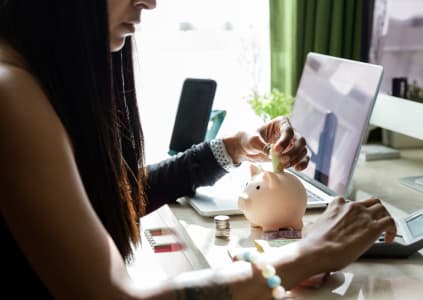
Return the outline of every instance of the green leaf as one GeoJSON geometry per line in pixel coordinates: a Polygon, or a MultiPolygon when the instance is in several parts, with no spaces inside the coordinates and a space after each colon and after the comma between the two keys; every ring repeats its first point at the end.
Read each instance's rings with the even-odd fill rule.
{"type": "Polygon", "coordinates": [[[276,89],[272,89],[270,93],[265,93],[264,95],[260,95],[256,92],[254,92],[249,96],[248,102],[251,107],[256,114],[261,117],[265,120],[270,120],[276,117],[281,116],[286,116],[290,114],[292,110],[294,102],[294,98],[291,96],[285,94],[276,89]]]}

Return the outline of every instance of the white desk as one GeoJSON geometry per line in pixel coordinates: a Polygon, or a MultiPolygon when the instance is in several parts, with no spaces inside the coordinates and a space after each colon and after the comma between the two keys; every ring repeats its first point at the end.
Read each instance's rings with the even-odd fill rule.
{"type": "Polygon", "coordinates": [[[355,191],[364,191],[368,193],[379,197],[392,206],[400,212],[407,214],[419,209],[423,209],[423,194],[403,185],[399,181],[400,178],[410,176],[423,176],[423,149],[401,150],[401,158],[397,159],[365,162],[359,160],[353,180],[353,186],[355,191]]]}
{"type": "MultiPolygon", "coordinates": [[[[307,288],[296,288],[290,294],[295,299],[389,299],[412,300],[423,299],[423,250],[415,255],[407,259],[387,259],[359,260],[341,271],[331,274],[322,287],[317,289],[307,288]]],[[[368,162],[359,162],[354,178],[354,190],[358,200],[370,194],[380,196],[393,216],[401,217],[423,207],[423,194],[401,185],[398,180],[400,177],[418,175],[423,174],[423,150],[408,150],[402,152],[402,159],[368,162]]],[[[227,241],[214,238],[214,219],[202,217],[195,213],[193,209],[185,204],[175,204],[170,207],[173,212],[184,225],[197,247],[205,257],[211,267],[218,267],[231,262],[227,253],[228,247],[253,247],[253,240],[260,235],[260,230],[252,229],[243,216],[231,217],[231,239],[227,241]]],[[[315,211],[308,211],[304,219],[306,223],[314,218],[321,212],[315,211]]]]}

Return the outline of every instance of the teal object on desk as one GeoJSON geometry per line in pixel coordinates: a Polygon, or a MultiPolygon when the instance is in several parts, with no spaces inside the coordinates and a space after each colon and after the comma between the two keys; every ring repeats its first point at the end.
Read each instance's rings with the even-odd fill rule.
{"type": "Polygon", "coordinates": [[[212,110],[209,121],[208,129],[206,134],[205,141],[209,141],[215,138],[224,120],[226,115],[226,111],[224,110],[212,110]]]}
{"type": "MultiPolygon", "coordinates": [[[[208,141],[209,141],[215,138],[226,116],[226,111],[224,110],[212,110],[210,114],[208,128],[206,132],[205,139],[203,140],[208,141]]],[[[171,148],[168,152],[169,155],[173,155],[177,154],[177,151],[171,150],[171,148]]]]}

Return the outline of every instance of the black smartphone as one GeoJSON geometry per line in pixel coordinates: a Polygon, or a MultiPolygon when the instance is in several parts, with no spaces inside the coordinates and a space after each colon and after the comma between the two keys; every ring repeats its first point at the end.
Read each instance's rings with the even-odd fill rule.
{"type": "Polygon", "coordinates": [[[190,148],[192,145],[203,142],[205,139],[214,98],[217,85],[216,81],[209,79],[188,78],[184,80],[180,97],[169,148],[169,154],[172,155],[190,148]]]}

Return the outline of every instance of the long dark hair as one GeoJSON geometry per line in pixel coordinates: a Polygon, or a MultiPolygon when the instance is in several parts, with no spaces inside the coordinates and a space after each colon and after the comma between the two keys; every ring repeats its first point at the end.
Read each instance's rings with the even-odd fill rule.
{"type": "Polygon", "coordinates": [[[139,241],[139,217],[145,213],[145,196],[143,188],[146,176],[143,170],[144,161],[143,138],[138,112],[134,82],[132,52],[132,46],[129,38],[121,51],[111,54],[109,46],[107,0],[73,0],[65,3],[55,0],[0,0],[0,38],[6,41],[23,56],[30,70],[39,81],[53,107],[63,123],[71,140],[79,171],[90,200],[102,222],[114,240],[122,256],[126,259],[131,258],[131,241],[135,243],[139,241]]]}

